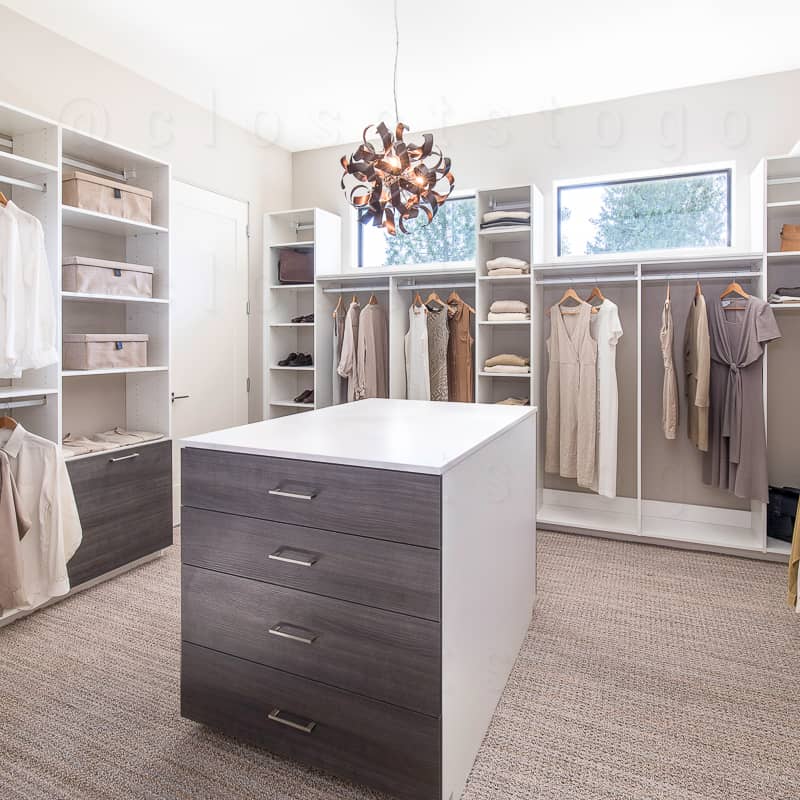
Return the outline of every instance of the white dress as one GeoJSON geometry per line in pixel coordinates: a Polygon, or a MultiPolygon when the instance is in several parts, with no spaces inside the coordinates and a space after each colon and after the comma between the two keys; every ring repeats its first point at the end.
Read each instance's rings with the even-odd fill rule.
{"type": "Polygon", "coordinates": [[[616,346],[623,333],[618,313],[618,307],[608,299],[604,299],[597,312],[591,316],[591,336],[597,343],[597,395],[598,399],[597,466],[593,483],[591,488],[603,496],[611,498],[616,497],[618,434],[618,390],[616,370],[616,346]]]}
{"type": "Polygon", "coordinates": [[[409,309],[409,329],[405,336],[405,357],[407,392],[407,399],[412,400],[431,400],[427,318],[428,311],[425,306],[419,307],[412,305],[409,309]]]}

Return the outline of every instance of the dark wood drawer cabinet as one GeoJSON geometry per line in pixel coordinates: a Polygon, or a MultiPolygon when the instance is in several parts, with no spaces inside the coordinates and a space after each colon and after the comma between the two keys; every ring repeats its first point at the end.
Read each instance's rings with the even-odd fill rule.
{"type": "Polygon", "coordinates": [[[433,548],[439,548],[441,543],[441,480],[439,476],[231,453],[195,448],[184,448],[182,454],[183,506],[223,512],[433,548]]]}
{"type": "Polygon", "coordinates": [[[436,621],[440,620],[440,551],[436,550],[245,517],[184,507],[182,514],[182,557],[185,564],[231,574],[436,621]]]}
{"type": "Polygon", "coordinates": [[[173,544],[172,515],[172,444],[168,440],[144,445],[133,450],[111,451],[67,462],[68,469],[83,530],[83,540],[67,567],[71,585],[76,586],[173,544]]]}
{"type": "Polygon", "coordinates": [[[182,714],[283,755],[356,781],[366,783],[400,798],[419,799],[439,796],[440,724],[438,719],[353,694],[303,678],[184,642],[182,656],[182,714]]]}
{"type": "Polygon", "coordinates": [[[185,566],[182,577],[182,620],[184,640],[312,679],[433,716],[439,715],[441,700],[440,625],[433,622],[198,568],[185,566]]]}

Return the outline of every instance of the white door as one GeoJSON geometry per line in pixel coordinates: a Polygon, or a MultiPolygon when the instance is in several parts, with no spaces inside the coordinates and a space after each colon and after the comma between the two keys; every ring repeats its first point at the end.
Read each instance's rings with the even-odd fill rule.
{"type": "Polygon", "coordinates": [[[247,375],[248,371],[248,243],[247,238],[248,204],[177,182],[173,182],[171,215],[172,237],[171,337],[172,349],[171,389],[172,393],[173,464],[175,520],[179,524],[180,494],[180,438],[248,423],[247,375]]]}

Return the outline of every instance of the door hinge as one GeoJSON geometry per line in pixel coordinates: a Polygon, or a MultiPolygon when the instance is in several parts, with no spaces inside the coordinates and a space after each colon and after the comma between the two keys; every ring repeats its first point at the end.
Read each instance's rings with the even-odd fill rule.
{"type": "Polygon", "coordinates": [[[251,304],[249,299],[246,304],[246,314],[249,315],[251,314],[251,304]]]}
{"type": "Polygon", "coordinates": [[[251,389],[251,380],[249,376],[246,380],[246,391],[249,393],[251,389]]]}

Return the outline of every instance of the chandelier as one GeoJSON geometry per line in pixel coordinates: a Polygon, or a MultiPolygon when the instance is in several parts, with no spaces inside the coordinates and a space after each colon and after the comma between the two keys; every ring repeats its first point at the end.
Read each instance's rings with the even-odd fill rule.
{"type": "Polygon", "coordinates": [[[399,30],[397,12],[397,0],[394,1],[395,41],[394,79],[394,97],[395,115],[398,121],[393,135],[383,121],[364,130],[361,143],[349,159],[344,155],[340,162],[344,171],[341,181],[341,189],[345,192],[348,202],[359,211],[358,218],[360,223],[384,228],[390,235],[395,235],[398,229],[403,233],[410,233],[405,224],[412,220],[426,219],[422,224],[429,224],[453,191],[454,178],[451,172],[451,162],[434,143],[433,134],[424,134],[420,143],[406,142],[403,137],[408,127],[399,121],[397,106],[397,71],[399,48],[399,30]],[[380,143],[369,141],[373,128],[380,143]]]}

